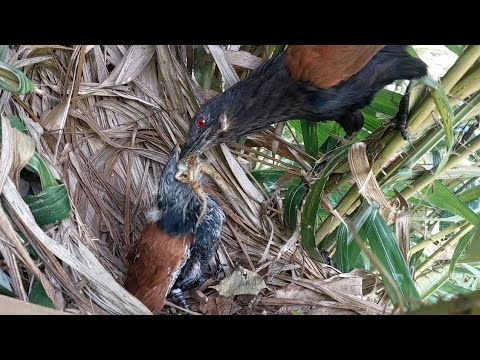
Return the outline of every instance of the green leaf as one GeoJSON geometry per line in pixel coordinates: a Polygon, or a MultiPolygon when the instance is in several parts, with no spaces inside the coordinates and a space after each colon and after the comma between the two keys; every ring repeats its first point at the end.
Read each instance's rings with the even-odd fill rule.
{"type": "Polygon", "coordinates": [[[480,185],[477,186],[466,191],[458,195],[457,196],[458,199],[463,202],[466,203],[480,198],[480,185]]]}
{"type": "Polygon", "coordinates": [[[315,159],[317,159],[319,150],[318,143],[317,122],[302,120],[301,123],[305,150],[309,155],[314,158],[310,160],[312,166],[315,162],[315,159]]]}
{"type": "Polygon", "coordinates": [[[57,181],[53,176],[47,167],[44,162],[38,154],[39,153],[35,153],[31,158],[26,166],[27,169],[36,173],[40,178],[41,184],[43,189],[59,185],[57,181]]]}
{"type": "Polygon", "coordinates": [[[317,247],[315,234],[317,225],[317,217],[321,204],[325,185],[331,173],[339,163],[340,163],[346,160],[348,148],[352,145],[348,144],[338,148],[337,150],[333,152],[330,160],[322,171],[319,178],[311,188],[306,197],[301,219],[301,236],[303,245],[308,254],[318,261],[323,262],[323,258],[320,253],[317,247]]]}
{"type": "Polygon", "coordinates": [[[317,127],[318,135],[318,141],[319,147],[322,153],[326,153],[334,150],[338,145],[339,139],[345,137],[346,133],[340,125],[337,122],[329,121],[327,122],[319,123],[317,127]]]}
{"type": "Polygon", "coordinates": [[[382,88],[376,95],[370,105],[362,109],[362,113],[365,111],[374,111],[374,116],[377,117],[377,113],[381,113],[389,116],[390,117],[394,117],[398,111],[399,105],[402,98],[401,94],[388,90],[382,88]]]}
{"type": "Polygon", "coordinates": [[[287,122],[292,129],[292,130],[295,134],[296,139],[301,145],[304,142],[303,137],[302,124],[300,120],[291,120],[287,122]]]}
{"type": "Polygon", "coordinates": [[[17,298],[17,296],[11,291],[4,287],[5,286],[0,285],[0,294],[6,296],[14,298],[17,298]]]}
{"type": "Polygon", "coordinates": [[[369,244],[373,253],[378,259],[384,267],[390,276],[395,282],[400,290],[401,294],[404,298],[398,299],[396,293],[389,283],[384,280],[384,286],[392,301],[396,305],[411,306],[421,301],[421,299],[406,263],[397,244],[395,235],[391,229],[379,214],[375,214],[369,226],[367,232],[369,244]]]}
{"type": "Polygon", "coordinates": [[[468,273],[474,276],[475,278],[480,279],[480,270],[471,265],[467,263],[461,263],[460,266],[466,270],[466,273],[468,273]]]}
{"type": "Polygon", "coordinates": [[[278,180],[285,172],[284,170],[272,169],[263,169],[261,170],[255,170],[251,171],[251,175],[261,184],[262,184],[269,190],[278,180]]]}
{"type": "Polygon", "coordinates": [[[10,122],[11,127],[16,129],[24,133],[25,133],[28,131],[26,127],[23,122],[22,122],[18,116],[12,116],[7,118],[11,121],[10,122]]]}
{"type": "Polygon", "coordinates": [[[407,53],[414,57],[419,58],[418,54],[417,53],[413,47],[412,45],[407,45],[406,49],[407,53]]]}
{"type": "Polygon", "coordinates": [[[70,215],[71,209],[70,203],[65,185],[61,184],[56,186],[47,188],[37,195],[35,196],[27,196],[23,199],[29,207],[36,221],[40,225],[55,224],[66,218],[70,215]]]}
{"type": "Polygon", "coordinates": [[[422,192],[426,201],[432,205],[439,208],[460,216],[468,221],[472,224],[478,226],[480,225],[480,217],[474,212],[464,203],[458,199],[458,197],[454,194],[437,179],[432,185],[425,189],[422,192]]]}
{"type": "Polygon", "coordinates": [[[471,290],[465,288],[454,283],[450,280],[448,280],[441,284],[441,285],[428,299],[429,302],[434,303],[441,301],[451,301],[459,295],[465,295],[473,293],[471,290]]]}
{"type": "Polygon", "coordinates": [[[0,62],[3,62],[5,60],[7,53],[8,49],[8,45],[0,45],[0,62]]]}
{"type": "MultiPolygon", "coordinates": [[[[338,228],[336,236],[337,240],[337,244],[335,256],[335,260],[337,267],[341,272],[346,273],[351,271],[356,268],[360,258],[361,249],[355,241],[353,241],[353,234],[348,232],[347,227],[342,223],[338,228]]],[[[373,218],[378,210],[378,207],[371,206],[368,202],[363,202],[360,208],[352,219],[352,223],[361,239],[366,239],[367,230],[373,218]]]]}
{"type": "Polygon", "coordinates": [[[421,295],[422,300],[425,300],[431,297],[448,279],[448,270],[445,266],[435,271],[429,271],[419,276],[416,280],[416,285],[418,290],[421,295]]]}
{"type": "Polygon", "coordinates": [[[28,252],[32,258],[32,259],[37,260],[39,259],[39,255],[38,254],[31,244],[26,244],[26,246],[25,247],[28,252]]]}
{"type": "Polygon", "coordinates": [[[430,93],[432,97],[441,117],[441,122],[445,131],[445,137],[447,144],[447,150],[441,162],[436,169],[436,173],[439,174],[447,162],[452,152],[454,144],[454,136],[453,131],[454,115],[453,110],[448,99],[448,97],[443,88],[439,83],[428,77],[425,77],[422,82],[434,90],[430,93]]]}
{"type": "Polygon", "coordinates": [[[11,285],[7,276],[3,271],[4,270],[0,269],[0,294],[7,296],[16,298],[16,296],[14,292],[13,294],[13,290],[11,285]]]}
{"type": "Polygon", "coordinates": [[[292,230],[296,229],[297,223],[297,214],[298,210],[301,206],[306,193],[307,193],[308,189],[307,185],[303,183],[303,181],[299,179],[292,181],[285,195],[284,216],[285,222],[288,227],[292,230]]]}
{"type": "Polygon", "coordinates": [[[46,307],[54,309],[55,308],[53,303],[46,293],[40,281],[36,278],[35,278],[33,282],[31,290],[29,296],[29,302],[35,304],[46,307]]]}
{"type": "Polygon", "coordinates": [[[0,87],[10,92],[15,94],[24,95],[36,89],[34,85],[30,79],[21,71],[15,67],[9,64],[0,61],[0,87]]]}
{"type": "Polygon", "coordinates": [[[464,49],[465,45],[445,45],[448,49],[454,53],[459,56],[461,55],[464,49]]]}
{"type": "Polygon", "coordinates": [[[359,135],[357,135],[356,139],[360,140],[365,138],[369,133],[373,133],[383,126],[386,121],[389,121],[396,115],[402,96],[401,94],[388,90],[382,89],[375,96],[371,104],[363,108],[361,111],[364,117],[364,125],[362,130],[359,135]]]}
{"type": "Polygon", "coordinates": [[[476,260],[480,259],[480,228],[478,227],[477,226],[477,231],[475,231],[473,235],[471,240],[465,250],[465,258],[471,260],[476,260]]]}
{"type": "Polygon", "coordinates": [[[477,232],[470,232],[464,235],[459,241],[455,249],[450,262],[449,269],[449,275],[452,276],[455,270],[456,265],[460,257],[464,252],[464,251],[467,247],[472,241],[472,240],[478,232],[478,229],[477,232]]]}

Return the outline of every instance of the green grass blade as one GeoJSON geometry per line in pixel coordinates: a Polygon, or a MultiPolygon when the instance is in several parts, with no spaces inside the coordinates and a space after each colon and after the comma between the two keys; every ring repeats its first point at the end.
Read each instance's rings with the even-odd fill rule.
{"type": "Polygon", "coordinates": [[[368,229],[368,240],[373,253],[383,265],[390,276],[394,280],[404,298],[398,299],[395,292],[388,283],[384,281],[385,288],[394,304],[408,307],[413,305],[417,302],[421,302],[421,299],[414,282],[396,241],[395,235],[391,229],[386,224],[381,216],[377,214],[372,220],[368,229]]]}
{"type": "Polygon", "coordinates": [[[307,194],[302,212],[301,221],[301,236],[303,245],[305,249],[315,260],[323,262],[323,258],[317,248],[315,232],[317,223],[317,217],[321,204],[325,185],[331,173],[339,163],[345,161],[350,144],[340,147],[332,154],[332,157],[323,170],[318,179],[307,194]]]}
{"type": "Polygon", "coordinates": [[[43,189],[59,185],[57,181],[53,176],[41,158],[38,154],[39,153],[35,153],[31,158],[26,166],[27,169],[36,173],[40,178],[41,184],[43,189]]]}
{"type": "Polygon", "coordinates": [[[447,144],[447,150],[441,162],[438,166],[436,172],[437,174],[440,173],[444,166],[447,162],[452,152],[454,144],[454,136],[453,131],[454,115],[453,110],[448,99],[448,97],[443,88],[440,84],[434,81],[430,78],[426,77],[421,81],[426,85],[433,89],[433,92],[430,93],[432,97],[441,117],[441,121],[445,132],[445,137],[447,144]]]}
{"type": "Polygon", "coordinates": [[[480,225],[480,217],[474,212],[464,203],[457,198],[447,187],[437,180],[431,186],[423,190],[424,199],[429,203],[434,206],[460,216],[468,221],[472,224],[478,226],[480,225]]]}
{"type": "Polygon", "coordinates": [[[465,191],[457,196],[458,199],[463,202],[466,203],[480,198],[480,185],[465,191]]]}
{"type": "Polygon", "coordinates": [[[394,117],[398,110],[399,104],[402,98],[401,94],[389,90],[383,89],[377,93],[370,105],[364,108],[364,110],[369,110],[384,114],[390,117],[394,117]]]}
{"type": "Polygon", "coordinates": [[[289,187],[285,195],[284,212],[284,217],[286,225],[292,230],[296,229],[297,223],[297,217],[298,209],[300,209],[303,201],[308,190],[308,187],[300,180],[294,180],[289,187]]]}
{"type": "Polygon", "coordinates": [[[23,123],[18,116],[10,116],[12,117],[8,117],[11,127],[16,129],[24,133],[28,132],[26,127],[23,123]]]}
{"type": "Polygon", "coordinates": [[[465,45],[443,45],[446,47],[451,51],[457,55],[460,56],[462,53],[464,49],[465,45]]]}
{"type": "Polygon", "coordinates": [[[471,243],[475,236],[476,234],[478,237],[478,230],[475,232],[470,232],[463,236],[459,241],[455,249],[450,262],[449,269],[449,275],[452,276],[455,270],[455,268],[460,257],[464,252],[467,247],[471,243]]]}
{"type": "Polygon", "coordinates": [[[472,291],[456,284],[449,280],[443,283],[428,299],[429,302],[434,303],[441,301],[449,301],[455,298],[459,295],[464,295],[471,294],[472,291]]]}
{"type": "Polygon", "coordinates": [[[286,171],[275,169],[264,169],[260,170],[255,170],[251,171],[251,174],[259,183],[264,185],[267,190],[270,190],[271,188],[285,172],[286,171]]]}
{"type": "Polygon", "coordinates": [[[7,53],[8,49],[8,45],[0,45],[0,62],[3,62],[5,60],[7,53]]]}
{"type": "Polygon", "coordinates": [[[37,195],[35,196],[27,196],[23,199],[29,207],[37,223],[41,225],[55,224],[66,218],[70,215],[71,209],[70,203],[65,185],[61,184],[56,186],[47,188],[37,195]]]}
{"type": "Polygon", "coordinates": [[[16,298],[16,296],[14,292],[7,276],[0,267],[0,294],[3,295],[16,298]]]}
{"type": "Polygon", "coordinates": [[[477,229],[474,233],[470,242],[467,246],[465,250],[465,258],[471,260],[476,260],[480,259],[480,227],[477,227],[477,229]]]}
{"type": "Polygon", "coordinates": [[[478,279],[480,279],[480,270],[473,266],[467,263],[461,263],[460,266],[466,271],[462,273],[468,273],[474,276],[478,279]]]}
{"type": "Polygon", "coordinates": [[[420,275],[416,280],[416,285],[417,289],[420,294],[423,301],[429,299],[444,283],[448,281],[448,270],[445,266],[435,271],[428,271],[420,275]]]}
{"type": "MultiPolygon", "coordinates": [[[[336,248],[335,259],[336,265],[339,270],[345,273],[349,272],[356,268],[361,257],[360,256],[361,250],[357,243],[353,239],[353,234],[348,231],[347,227],[342,223],[338,228],[336,236],[337,244],[336,248]]],[[[366,239],[367,230],[370,225],[370,223],[378,210],[378,207],[371,206],[368,202],[364,202],[361,206],[358,211],[352,219],[352,224],[356,230],[361,239],[366,239]]]]}
{"type": "Polygon", "coordinates": [[[0,61],[0,87],[7,91],[15,94],[24,95],[36,89],[34,85],[30,79],[21,71],[15,67],[9,64],[0,61]]]}
{"type": "Polygon", "coordinates": [[[301,123],[305,150],[309,155],[313,157],[313,159],[310,159],[311,165],[313,165],[318,157],[319,149],[318,144],[318,140],[317,123],[312,121],[302,120],[301,123]]]}
{"type": "Polygon", "coordinates": [[[35,278],[33,282],[31,290],[29,296],[29,302],[35,304],[46,307],[54,309],[55,308],[53,303],[46,293],[40,281],[36,278],[35,278]]]}
{"type": "Polygon", "coordinates": [[[11,291],[1,285],[0,286],[0,294],[6,296],[14,298],[17,298],[17,296],[11,291]]]}
{"type": "MultiPolygon", "coordinates": [[[[288,121],[288,124],[291,128],[295,135],[296,141],[298,141],[299,144],[303,144],[304,140],[303,139],[303,135],[302,124],[300,120],[292,120],[288,121]]],[[[286,126],[285,129],[287,128],[286,126]]]]}

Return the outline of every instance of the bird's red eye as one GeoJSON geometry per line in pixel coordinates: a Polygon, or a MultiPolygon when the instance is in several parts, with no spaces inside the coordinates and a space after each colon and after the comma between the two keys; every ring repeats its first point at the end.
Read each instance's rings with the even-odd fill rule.
{"type": "Polygon", "coordinates": [[[204,118],[198,118],[196,121],[196,126],[199,128],[203,128],[207,126],[206,122],[204,118]]]}

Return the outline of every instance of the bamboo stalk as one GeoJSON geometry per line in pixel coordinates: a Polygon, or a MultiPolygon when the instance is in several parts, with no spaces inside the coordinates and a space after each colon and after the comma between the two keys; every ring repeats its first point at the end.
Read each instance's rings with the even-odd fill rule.
{"type": "MultiPolygon", "coordinates": [[[[465,74],[480,57],[480,45],[475,45],[469,47],[449,70],[443,78],[442,83],[445,92],[449,93],[457,82],[460,81],[465,74]]],[[[391,137],[382,138],[379,142],[379,147],[384,146],[381,152],[376,156],[376,160],[371,167],[376,177],[385,166],[387,162],[395,156],[405,142],[398,131],[391,137]]],[[[412,133],[419,133],[431,126],[434,120],[431,116],[431,112],[436,108],[432,97],[427,97],[412,115],[409,121],[409,131],[412,133]]],[[[336,208],[337,212],[342,216],[353,212],[359,206],[361,202],[359,198],[358,187],[354,184],[336,208]]],[[[340,224],[340,221],[330,214],[327,219],[321,224],[316,233],[316,243],[318,244],[340,224]]],[[[445,167],[452,168],[453,155],[445,167]]],[[[428,185],[427,179],[423,179],[419,185],[423,184],[428,185]]]]}

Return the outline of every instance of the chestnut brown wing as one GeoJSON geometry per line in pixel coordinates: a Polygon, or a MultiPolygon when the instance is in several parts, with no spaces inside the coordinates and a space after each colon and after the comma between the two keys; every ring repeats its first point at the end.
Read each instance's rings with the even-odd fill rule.
{"type": "Polygon", "coordinates": [[[357,73],[385,46],[383,45],[290,45],[287,49],[288,53],[287,60],[287,67],[296,81],[307,82],[319,88],[326,89],[341,83],[357,73]]]}
{"type": "Polygon", "coordinates": [[[170,291],[187,259],[189,255],[189,250],[193,240],[190,234],[172,237],[165,233],[160,231],[157,225],[155,223],[147,225],[142,236],[135,246],[130,252],[128,257],[129,263],[129,267],[124,285],[126,289],[143,303],[155,314],[159,314],[164,306],[166,297],[170,291]]]}

